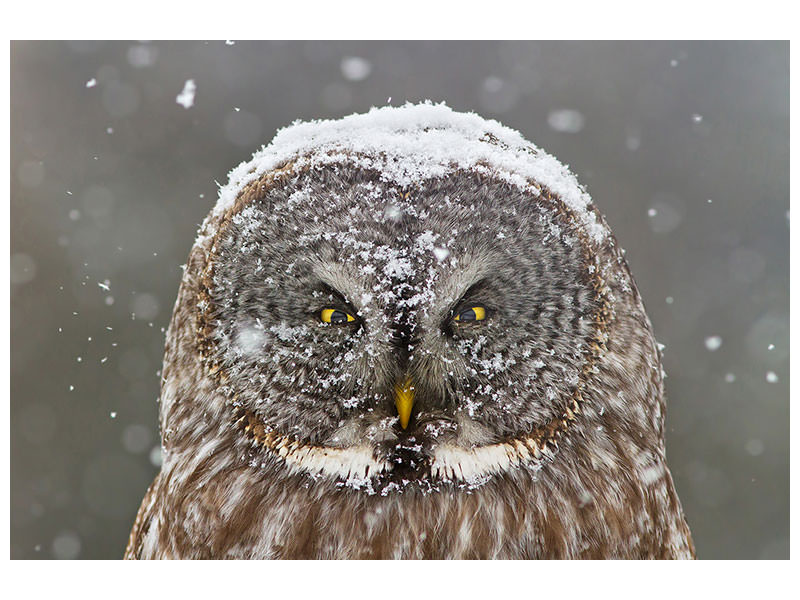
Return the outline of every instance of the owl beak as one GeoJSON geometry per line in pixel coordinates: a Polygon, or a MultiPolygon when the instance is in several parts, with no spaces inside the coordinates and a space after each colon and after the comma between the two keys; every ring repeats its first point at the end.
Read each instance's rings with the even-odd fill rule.
{"type": "Polygon", "coordinates": [[[406,429],[409,421],[412,409],[414,403],[415,389],[410,378],[406,378],[402,383],[396,385],[394,390],[395,394],[395,403],[399,417],[401,428],[406,429]]]}

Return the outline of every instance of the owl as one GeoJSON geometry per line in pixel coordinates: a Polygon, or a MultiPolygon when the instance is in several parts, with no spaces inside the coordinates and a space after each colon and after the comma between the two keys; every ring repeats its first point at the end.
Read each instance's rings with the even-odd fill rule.
{"type": "Polygon", "coordinates": [[[665,458],[663,374],[658,346],[620,247],[583,187],[557,160],[498,122],[428,102],[376,109],[337,120],[296,122],[234,171],[200,230],[186,265],[166,340],[160,404],[163,465],[140,506],[126,552],[126,558],[479,559],[694,558],[694,547],[665,458]]]}

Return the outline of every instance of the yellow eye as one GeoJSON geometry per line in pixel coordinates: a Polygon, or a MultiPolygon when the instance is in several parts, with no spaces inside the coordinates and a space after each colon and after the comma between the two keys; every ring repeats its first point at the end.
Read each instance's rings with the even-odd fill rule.
{"type": "Polygon", "coordinates": [[[355,321],[355,317],[341,310],[326,308],[321,311],[320,318],[324,323],[341,324],[355,321]]]}
{"type": "Polygon", "coordinates": [[[454,320],[458,322],[478,321],[486,319],[486,312],[484,307],[480,306],[474,306],[466,309],[455,315],[454,320]]]}

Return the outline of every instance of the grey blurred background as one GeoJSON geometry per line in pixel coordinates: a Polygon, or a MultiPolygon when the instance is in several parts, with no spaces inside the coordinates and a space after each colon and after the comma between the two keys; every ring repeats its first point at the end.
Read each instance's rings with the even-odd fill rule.
{"type": "Polygon", "coordinates": [[[158,469],[157,395],[164,337],[184,263],[200,222],[211,208],[228,171],[295,119],[337,117],[379,105],[431,99],[500,120],[571,166],[603,212],[624,249],[665,353],[668,402],[668,459],[701,558],[788,558],[789,549],[789,45],[777,42],[12,42],[11,49],[11,558],[120,558],[143,493],[158,469]],[[189,109],[175,100],[189,78],[198,89],[189,109]]]}

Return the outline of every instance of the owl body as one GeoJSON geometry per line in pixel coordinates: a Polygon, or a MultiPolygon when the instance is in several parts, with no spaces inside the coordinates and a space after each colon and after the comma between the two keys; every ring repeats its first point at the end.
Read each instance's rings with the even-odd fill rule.
{"type": "Polygon", "coordinates": [[[232,172],[189,257],[167,337],[160,410],[164,462],[139,511],[125,556],[133,558],[690,558],[695,553],[664,456],[662,371],[659,352],[636,288],[614,238],[587,195],[563,166],[513,131],[473,114],[458,114],[442,105],[423,104],[381,109],[335,121],[302,123],[281,131],[271,145],[232,172]]]}

